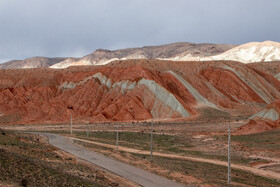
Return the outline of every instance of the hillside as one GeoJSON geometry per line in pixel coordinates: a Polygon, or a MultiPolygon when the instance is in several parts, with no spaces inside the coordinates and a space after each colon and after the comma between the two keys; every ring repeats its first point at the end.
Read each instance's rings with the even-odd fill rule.
{"type": "Polygon", "coordinates": [[[0,72],[0,120],[1,124],[16,123],[63,123],[68,121],[71,114],[76,121],[138,121],[154,119],[169,120],[201,120],[205,121],[239,119],[246,119],[263,109],[266,105],[279,99],[280,95],[279,81],[274,76],[270,69],[280,72],[280,68],[277,63],[258,63],[252,67],[238,62],[185,62],[187,63],[155,60],[129,60],[125,61],[117,61],[104,66],[88,66],[74,67],[60,70],[50,69],[6,70],[0,72]],[[266,68],[265,64],[270,66],[266,68]]]}
{"type": "Polygon", "coordinates": [[[48,67],[52,65],[60,62],[66,59],[67,58],[56,58],[38,57],[33,57],[23,60],[14,60],[1,64],[0,65],[0,69],[18,69],[33,68],[37,68],[48,67]]]}
{"type": "Polygon", "coordinates": [[[280,100],[277,100],[266,106],[265,109],[262,110],[253,115],[249,118],[250,120],[248,123],[241,127],[237,130],[236,134],[246,134],[257,133],[270,130],[276,129],[280,128],[280,100]]]}
{"type": "MultiPolygon", "coordinates": [[[[157,46],[147,46],[139,48],[131,48],[115,50],[98,49],[92,53],[81,58],[57,58],[35,57],[23,60],[14,60],[0,65],[0,69],[13,69],[32,68],[49,67],[55,69],[60,69],[72,66],[104,65],[117,60],[144,59],[155,59],[173,61],[235,61],[244,63],[265,62],[270,62],[280,60],[280,43],[269,41],[263,42],[253,42],[245,44],[239,46],[226,44],[198,44],[183,42],[179,43],[175,43],[157,46]]],[[[275,78],[279,78],[278,74],[275,78]]]]}
{"type": "MultiPolygon", "coordinates": [[[[156,46],[148,46],[140,48],[133,48],[117,50],[113,51],[101,49],[95,51],[95,52],[84,57],[79,61],[80,63],[96,65],[103,65],[115,60],[138,59],[146,59],[171,58],[177,56],[181,56],[190,55],[196,57],[204,57],[219,54],[232,48],[235,45],[219,44],[197,44],[184,42],[180,43],[176,43],[164,45],[156,46]]],[[[53,68],[57,66],[54,64],[53,68]]]]}
{"type": "Polygon", "coordinates": [[[236,46],[235,45],[221,44],[198,44],[183,42],[177,43],[157,46],[149,46],[138,48],[132,48],[116,50],[110,51],[112,50],[99,49],[92,53],[81,58],[55,58],[35,57],[23,60],[18,60],[10,61],[6,63],[0,65],[0,69],[15,69],[30,68],[49,67],[58,69],[65,68],[70,66],[89,65],[101,65],[106,64],[115,60],[138,59],[153,59],[162,58],[160,59],[170,58],[178,56],[182,56],[189,55],[196,57],[203,57],[216,55],[224,52],[236,46]]]}
{"type": "Polygon", "coordinates": [[[263,62],[280,60],[280,43],[270,41],[266,41],[264,42],[253,42],[241,45],[234,48],[221,54],[207,58],[203,58],[200,60],[227,60],[236,61],[244,63],[263,62]]]}

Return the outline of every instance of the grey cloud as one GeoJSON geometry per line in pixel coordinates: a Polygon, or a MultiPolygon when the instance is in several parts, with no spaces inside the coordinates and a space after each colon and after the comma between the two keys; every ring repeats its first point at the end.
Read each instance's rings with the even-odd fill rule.
{"type": "Polygon", "coordinates": [[[116,49],[118,48],[135,47],[147,45],[155,45],[183,41],[201,43],[226,43],[239,44],[254,41],[274,40],[280,42],[280,26],[278,23],[280,16],[280,1],[276,0],[236,0],[232,1],[216,0],[115,0],[6,0],[0,0],[0,59],[4,59],[25,58],[33,56],[82,56],[92,52],[98,48],[116,49]]]}

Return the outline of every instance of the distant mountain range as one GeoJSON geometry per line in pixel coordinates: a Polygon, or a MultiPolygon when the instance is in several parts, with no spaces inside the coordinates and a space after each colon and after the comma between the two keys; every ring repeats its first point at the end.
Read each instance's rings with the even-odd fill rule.
{"type": "Polygon", "coordinates": [[[82,58],[52,58],[36,57],[18,61],[12,61],[2,64],[2,68],[19,68],[17,69],[0,69],[0,124],[55,124],[68,122],[71,114],[76,121],[106,122],[111,121],[144,121],[153,119],[165,121],[194,120],[215,123],[222,120],[226,123],[240,121],[243,125],[234,133],[241,134],[250,134],[280,128],[280,78],[279,43],[266,41],[261,43],[250,43],[238,46],[224,45],[180,43],[151,47],[136,48],[111,51],[102,49],[97,50],[93,53],[82,58]],[[85,65],[72,68],[65,68],[76,65],[85,65]],[[108,63],[118,59],[120,60],[113,63],[108,63]],[[51,67],[42,69],[38,67],[51,67]]]}
{"type": "Polygon", "coordinates": [[[67,58],[56,58],[38,57],[34,57],[23,60],[12,60],[2,64],[0,64],[0,69],[18,69],[29,68],[33,68],[48,67],[60,62],[66,59],[67,58]]]}
{"type": "Polygon", "coordinates": [[[1,64],[0,65],[0,69],[11,69],[34,68],[46,67],[59,69],[71,66],[92,65],[104,65],[116,60],[141,59],[155,59],[179,61],[200,61],[223,60],[238,61],[243,63],[247,63],[280,60],[280,43],[269,41],[263,42],[254,42],[241,45],[240,46],[227,44],[199,44],[183,42],[157,46],[147,46],[139,48],[131,48],[115,50],[111,50],[99,49],[92,53],[81,58],[71,58],[73,57],[59,58],[34,57],[23,60],[14,60],[1,64]]]}
{"type": "Polygon", "coordinates": [[[149,46],[138,48],[132,48],[116,50],[110,51],[112,50],[99,49],[92,53],[81,58],[56,58],[38,57],[34,57],[23,60],[14,60],[1,64],[0,65],[0,69],[10,69],[33,68],[47,67],[54,68],[65,68],[70,66],[85,65],[103,65],[115,60],[138,59],[155,59],[160,58],[165,59],[172,58],[178,56],[185,56],[190,55],[196,57],[206,57],[220,54],[226,51],[235,47],[235,45],[219,44],[197,44],[184,42],[180,43],[176,43],[164,45],[156,46],[149,46]]]}

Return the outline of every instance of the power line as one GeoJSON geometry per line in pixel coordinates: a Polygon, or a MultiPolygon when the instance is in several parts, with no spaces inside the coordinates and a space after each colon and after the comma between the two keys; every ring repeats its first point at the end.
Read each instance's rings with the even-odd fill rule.
{"type": "Polygon", "coordinates": [[[87,122],[87,132],[86,135],[88,139],[89,133],[89,122],[87,122]]]}
{"type": "Polygon", "coordinates": [[[71,113],[70,122],[70,127],[71,125],[70,129],[71,135],[73,133],[72,128],[72,124],[73,126],[72,121],[72,115],[71,113]]]}
{"type": "Polygon", "coordinates": [[[152,118],[151,125],[151,135],[150,142],[151,140],[150,145],[150,154],[152,157],[153,153],[153,120],[152,118]]]}
{"type": "Polygon", "coordinates": [[[155,94],[155,100],[151,111],[152,115],[151,127],[151,131],[150,134],[151,132],[150,143],[150,154],[152,157],[153,153],[153,121],[154,115],[156,119],[158,117],[158,113],[157,112],[154,108],[157,101],[158,88],[156,83],[154,82],[151,83],[154,84],[156,89],[155,94]]]}
{"type": "Polygon", "coordinates": [[[116,150],[118,150],[118,144],[119,138],[118,125],[118,121],[116,124],[116,130],[117,128],[116,135],[116,150]]]}

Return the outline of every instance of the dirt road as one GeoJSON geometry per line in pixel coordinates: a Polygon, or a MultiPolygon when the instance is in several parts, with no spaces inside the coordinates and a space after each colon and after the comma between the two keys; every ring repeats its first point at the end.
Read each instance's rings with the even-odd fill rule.
{"type": "MultiPolygon", "coordinates": [[[[202,162],[207,163],[224,166],[228,167],[228,163],[224,161],[216,160],[211,159],[194,157],[177,155],[173,154],[168,154],[156,152],[154,152],[153,155],[158,156],[171,158],[188,160],[196,162],[202,162]]],[[[280,181],[280,174],[276,172],[251,167],[237,164],[231,164],[231,168],[236,169],[242,170],[253,173],[253,174],[269,178],[275,179],[280,181]]],[[[136,149],[119,146],[119,148],[118,146],[119,151],[123,151],[133,153],[149,155],[150,153],[149,151],[145,151],[136,149]]],[[[97,142],[95,142],[81,139],[72,137],[68,138],[71,139],[85,142],[105,147],[112,148],[114,149],[115,147],[116,146],[97,142]]]]}
{"type": "Polygon", "coordinates": [[[37,134],[44,135],[48,137],[49,143],[56,147],[76,156],[89,162],[95,164],[104,168],[118,175],[134,182],[140,185],[150,187],[183,187],[184,185],[172,181],[157,175],[151,173],[133,166],[111,159],[101,154],[86,149],[81,146],[76,145],[66,141],[64,137],[59,135],[46,133],[35,133],[37,134]]]}

